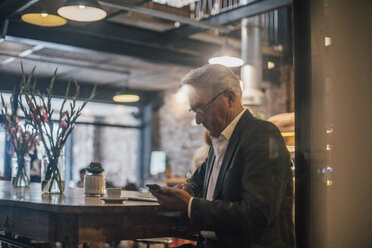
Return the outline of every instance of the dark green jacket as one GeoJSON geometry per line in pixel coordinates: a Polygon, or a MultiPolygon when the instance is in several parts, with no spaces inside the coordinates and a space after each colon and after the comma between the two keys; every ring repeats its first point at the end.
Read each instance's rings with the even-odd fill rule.
{"type": "Polygon", "coordinates": [[[196,171],[188,182],[198,197],[193,198],[191,209],[191,222],[202,230],[211,230],[216,232],[218,242],[203,241],[209,243],[208,247],[237,247],[241,248],[248,247],[294,247],[294,231],[292,217],[293,194],[292,183],[292,175],[290,167],[290,156],[283,139],[277,127],[269,122],[254,118],[249,111],[245,111],[234,130],[230,139],[218,177],[212,202],[206,200],[207,188],[215,157],[212,146],[209,152],[208,157],[201,167],[196,171]]]}

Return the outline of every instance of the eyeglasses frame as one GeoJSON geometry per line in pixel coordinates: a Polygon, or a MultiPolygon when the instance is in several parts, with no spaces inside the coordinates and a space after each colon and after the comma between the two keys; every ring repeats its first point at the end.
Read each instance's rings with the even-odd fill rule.
{"type": "Polygon", "coordinates": [[[189,109],[189,112],[193,114],[194,115],[198,114],[203,115],[205,111],[208,107],[209,106],[220,96],[227,92],[229,90],[227,89],[225,90],[224,90],[212,98],[210,101],[203,105],[198,107],[194,108],[193,107],[189,109]],[[197,110],[198,109],[200,110],[197,110]]]}

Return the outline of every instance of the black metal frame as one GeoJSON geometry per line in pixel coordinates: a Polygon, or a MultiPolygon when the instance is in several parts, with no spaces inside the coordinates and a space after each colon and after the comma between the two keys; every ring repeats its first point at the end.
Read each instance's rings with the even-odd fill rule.
{"type": "Polygon", "coordinates": [[[26,248],[41,248],[41,246],[35,246],[25,240],[20,241],[20,240],[14,238],[9,235],[6,235],[0,234],[0,243],[2,248],[8,248],[8,245],[12,245],[9,247],[26,248]]]}
{"type": "Polygon", "coordinates": [[[296,165],[296,181],[295,212],[297,247],[303,248],[312,247],[324,247],[326,235],[326,185],[320,181],[315,171],[324,165],[319,162],[324,161],[326,142],[326,127],[324,118],[325,114],[324,101],[324,75],[323,71],[324,63],[324,42],[325,34],[323,29],[324,25],[324,0],[295,0],[293,4],[294,44],[294,68],[295,90],[295,139],[296,149],[295,153],[296,165]]]}
{"type": "Polygon", "coordinates": [[[309,247],[311,234],[309,227],[311,220],[309,213],[311,212],[311,165],[310,161],[311,141],[311,134],[309,126],[311,122],[310,110],[311,104],[311,53],[310,26],[310,5],[309,1],[298,0],[294,0],[293,4],[294,46],[294,69],[295,91],[295,142],[296,146],[295,157],[296,169],[295,173],[296,177],[295,184],[295,214],[296,236],[297,246],[302,248],[309,247]]]}

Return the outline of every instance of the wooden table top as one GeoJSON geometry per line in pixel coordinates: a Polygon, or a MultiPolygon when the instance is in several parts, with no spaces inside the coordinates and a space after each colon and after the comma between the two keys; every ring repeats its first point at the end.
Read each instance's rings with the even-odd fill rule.
{"type": "MultiPolygon", "coordinates": [[[[5,206],[17,206],[26,208],[30,208],[52,212],[60,212],[81,213],[94,212],[98,211],[103,212],[117,212],[128,213],[132,211],[138,213],[142,211],[152,211],[156,212],[162,209],[157,202],[136,201],[126,200],[121,204],[108,204],[100,199],[104,197],[95,197],[85,196],[82,188],[67,188],[63,194],[42,194],[40,183],[31,183],[30,188],[13,188],[9,181],[0,181],[0,205],[5,206]]],[[[152,194],[146,194],[134,191],[122,191],[122,197],[150,197],[152,194]]]]}
{"type": "MultiPolygon", "coordinates": [[[[63,194],[42,194],[40,183],[31,183],[30,188],[14,189],[9,181],[0,181],[0,223],[6,223],[0,229],[10,233],[36,240],[52,242],[62,242],[68,244],[77,244],[83,242],[89,242],[123,240],[142,238],[173,236],[194,233],[194,228],[189,226],[186,213],[169,210],[161,206],[156,202],[134,201],[126,200],[120,204],[105,204],[101,197],[88,197],[84,195],[82,188],[67,188],[63,194]]],[[[144,197],[142,193],[131,191],[122,191],[122,197],[144,197]]]]}

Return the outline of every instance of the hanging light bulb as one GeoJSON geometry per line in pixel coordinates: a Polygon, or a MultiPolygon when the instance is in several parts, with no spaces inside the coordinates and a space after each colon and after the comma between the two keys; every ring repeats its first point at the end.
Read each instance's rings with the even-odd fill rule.
{"type": "Polygon", "coordinates": [[[57,12],[58,12],[58,14],[70,20],[84,22],[88,22],[97,21],[102,19],[106,17],[107,14],[105,10],[103,10],[99,3],[95,0],[68,0],[65,4],[65,5],[59,8],[57,12]]]}

